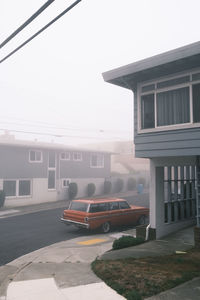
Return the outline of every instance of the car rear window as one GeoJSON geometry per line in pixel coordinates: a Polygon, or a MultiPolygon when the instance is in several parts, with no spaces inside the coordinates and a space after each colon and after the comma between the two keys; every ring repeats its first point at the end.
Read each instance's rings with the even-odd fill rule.
{"type": "Polygon", "coordinates": [[[72,201],[69,207],[69,210],[73,210],[78,211],[86,212],[88,208],[88,203],[81,202],[75,201],[77,202],[73,201],[72,201]]]}
{"type": "Polygon", "coordinates": [[[109,208],[108,203],[99,203],[97,204],[91,204],[90,207],[89,211],[90,213],[101,212],[109,210],[109,208]]]}
{"type": "Polygon", "coordinates": [[[120,209],[126,209],[130,208],[129,204],[125,201],[122,201],[118,203],[120,204],[120,209]]]}

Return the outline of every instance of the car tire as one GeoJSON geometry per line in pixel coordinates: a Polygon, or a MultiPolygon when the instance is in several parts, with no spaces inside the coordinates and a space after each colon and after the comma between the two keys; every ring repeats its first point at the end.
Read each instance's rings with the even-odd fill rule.
{"type": "Polygon", "coordinates": [[[143,215],[139,217],[137,224],[140,225],[145,225],[146,223],[146,217],[147,216],[143,215]]]}
{"type": "Polygon", "coordinates": [[[102,224],[101,229],[103,233],[108,233],[110,231],[111,227],[110,223],[108,222],[106,222],[102,224]]]}

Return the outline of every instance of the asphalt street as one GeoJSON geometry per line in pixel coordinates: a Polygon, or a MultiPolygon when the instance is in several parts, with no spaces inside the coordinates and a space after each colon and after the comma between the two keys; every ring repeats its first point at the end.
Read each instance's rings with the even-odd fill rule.
{"type": "MultiPolygon", "coordinates": [[[[63,211],[63,208],[58,208],[54,209],[50,209],[32,213],[10,217],[0,219],[0,266],[5,264],[21,256],[29,253],[33,251],[50,245],[61,241],[65,241],[82,235],[90,235],[90,233],[83,230],[79,230],[72,226],[67,226],[59,221],[61,215],[63,211]]],[[[141,195],[131,196],[126,198],[130,204],[131,204],[149,207],[148,194],[143,194],[141,195]]],[[[120,231],[120,228],[116,229],[116,230],[120,231]]]]}

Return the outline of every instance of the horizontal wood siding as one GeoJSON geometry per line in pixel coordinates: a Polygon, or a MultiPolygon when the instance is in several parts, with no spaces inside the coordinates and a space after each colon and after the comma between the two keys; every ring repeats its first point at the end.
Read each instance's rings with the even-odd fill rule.
{"type": "Polygon", "coordinates": [[[187,128],[189,129],[171,131],[150,133],[142,134],[135,134],[135,151],[136,157],[155,157],[172,156],[176,156],[185,155],[183,156],[192,155],[200,155],[200,128],[187,128]]]}

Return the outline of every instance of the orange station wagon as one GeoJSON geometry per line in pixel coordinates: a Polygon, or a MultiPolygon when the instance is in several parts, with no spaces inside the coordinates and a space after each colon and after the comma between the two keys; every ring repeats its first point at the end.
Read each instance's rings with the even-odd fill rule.
{"type": "Polygon", "coordinates": [[[64,210],[63,216],[60,220],[67,225],[73,225],[84,228],[89,229],[94,229],[101,228],[102,232],[106,233],[110,231],[111,226],[123,225],[138,224],[145,224],[148,218],[149,214],[149,209],[144,207],[140,207],[128,204],[126,200],[122,199],[112,198],[105,198],[107,199],[79,200],[75,200],[71,201],[68,209],[64,210]]]}

